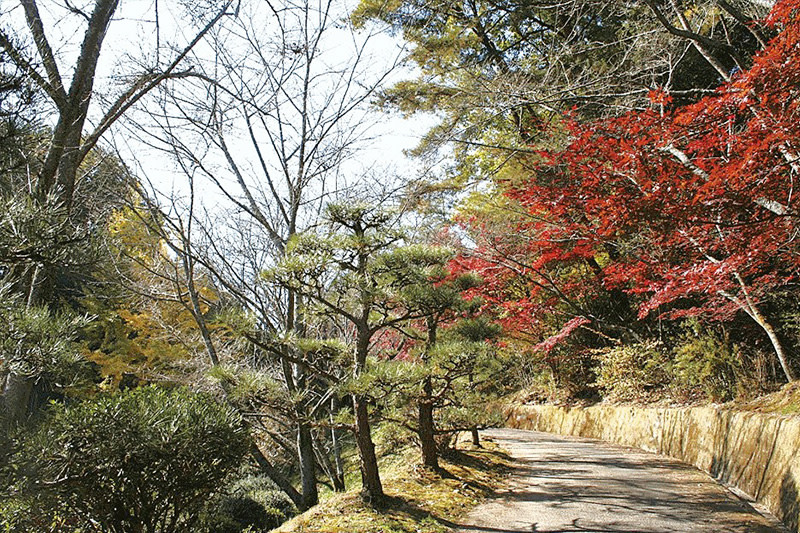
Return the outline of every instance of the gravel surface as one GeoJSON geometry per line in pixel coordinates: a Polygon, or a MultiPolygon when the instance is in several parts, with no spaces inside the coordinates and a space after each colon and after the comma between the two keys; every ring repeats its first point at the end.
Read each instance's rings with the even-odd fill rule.
{"type": "Polygon", "coordinates": [[[712,532],[768,533],[788,531],[773,517],[743,501],[698,469],[665,457],[589,439],[566,437],[524,430],[500,429],[484,432],[487,436],[509,451],[516,461],[507,489],[469,514],[456,528],[457,533],[565,532],[661,533],[712,532]]]}

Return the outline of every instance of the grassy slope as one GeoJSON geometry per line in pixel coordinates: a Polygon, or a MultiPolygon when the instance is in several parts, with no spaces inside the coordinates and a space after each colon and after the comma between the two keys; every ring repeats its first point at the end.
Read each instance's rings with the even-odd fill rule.
{"type": "Polygon", "coordinates": [[[741,410],[752,411],[785,415],[796,415],[800,414],[800,382],[795,382],[784,385],[779,391],[742,403],[738,403],[732,402],[730,405],[741,410]]]}
{"type": "Polygon", "coordinates": [[[491,442],[484,441],[485,448],[475,450],[469,445],[461,445],[457,451],[441,461],[442,472],[434,472],[418,466],[421,458],[415,449],[405,448],[382,458],[380,475],[389,501],[385,509],[377,510],[363,504],[358,495],[359,485],[355,482],[347,493],[334,495],[315,507],[281,526],[274,532],[334,533],[446,533],[457,519],[494,491],[503,486],[505,475],[509,466],[509,457],[491,442]]]}
{"type": "Polygon", "coordinates": [[[591,400],[576,400],[558,392],[547,392],[534,388],[520,390],[505,397],[502,403],[527,405],[546,404],[568,407],[587,407],[595,404],[599,401],[614,405],[632,405],[644,407],[684,407],[703,406],[711,404],[738,411],[751,411],[766,414],[789,415],[800,415],[800,381],[791,383],[785,384],[777,391],[753,398],[737,399],[721,404],[717,403],[710,399],[701,397],[693,400],[679,399],[670,397],[644,398],[637,400],[620,401],[595,399],[591,400]]]}

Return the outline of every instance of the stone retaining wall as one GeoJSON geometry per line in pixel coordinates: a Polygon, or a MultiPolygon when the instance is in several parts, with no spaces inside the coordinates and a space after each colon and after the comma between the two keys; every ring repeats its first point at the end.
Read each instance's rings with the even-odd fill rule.
{"type": "Polygon", "coordinates": [[[586,408],[568,408],[544,405],[534,406],[507,405],[502,408],[509,427],[600,439],[673,457],[702,469],[722,482],[736,487],[764,506],[796,532],[800,533],[800,423],[800,418],[729,410],[711,407],[679,408],[643,408],[627,406],[594,406],[586,408]]]}

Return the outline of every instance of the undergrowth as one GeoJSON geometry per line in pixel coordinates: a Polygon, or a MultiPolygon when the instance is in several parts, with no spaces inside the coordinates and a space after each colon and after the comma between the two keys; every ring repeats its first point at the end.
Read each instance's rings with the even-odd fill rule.
{"type": "Polygon", "coordinates": [[[800,414],[800,383],[794,382],[783,386],[780,390],[742,404],[739,407],[744,410],[783,415],[796,415],[800,414]]]}

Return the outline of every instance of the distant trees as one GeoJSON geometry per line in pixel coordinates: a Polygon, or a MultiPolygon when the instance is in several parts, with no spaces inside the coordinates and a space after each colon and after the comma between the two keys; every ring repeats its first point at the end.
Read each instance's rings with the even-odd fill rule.
{"type": "Polygon", "coordinates": [[[115,384],[124,373],[135,374],[143,381],[160,373],[174,374],[176,367],[204,369],[209,365],[219,364],[219,360],[235,343],[230,340],[229,331],[218,318],[226,304],[222,293],[213,283],[209,274],[192,262],[186,233],[180,225],[184,220],[160,211],[144,193],[132,186],[125,191],[126,199],[118,198],[118,205],[108,220],[103,249],[108,255],[98,276],[98,289],[82,300],[82,305],[98,318],[81,335],[90,351],[89,357],[102,366],[103,373],[115,384]]]}

